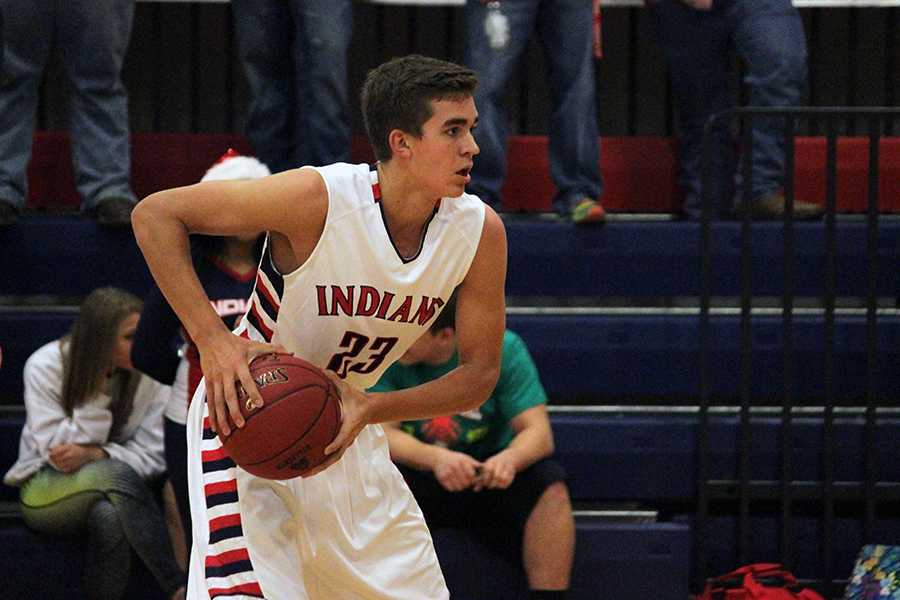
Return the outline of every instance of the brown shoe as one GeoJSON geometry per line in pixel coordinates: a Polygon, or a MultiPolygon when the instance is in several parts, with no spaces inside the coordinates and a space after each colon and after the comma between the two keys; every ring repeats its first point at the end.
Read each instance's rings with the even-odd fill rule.
{"type": "Polygon", "coordinates": [[[110,197],[100,201],[92,212],[96,215],[97,220],[99,224],[109,226],[129,226],[131,222],[131,213],[134,207],[134,203],[125,198],[115,197],[110,197]]]}
{"type": "MultiPolygon", "coordinates": [[[[786,200],[783,193],[778,191],[753,202],[750,208],[750,215],[753,220],[783,220],[786,208],[786,200]]],[[[813,220],[821,218],[824,211],[822,207],[815,204],[794,199],[794,220],[813,220]]],[[[735,212],[739,216],[743,216],[740,206],[735,212]]]]}

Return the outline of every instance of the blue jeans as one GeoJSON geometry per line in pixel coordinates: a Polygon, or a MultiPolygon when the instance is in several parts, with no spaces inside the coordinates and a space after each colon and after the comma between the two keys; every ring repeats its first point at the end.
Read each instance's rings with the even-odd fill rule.
{"type": "MultiPolygon", "coordinates": [[[[735,103],[728,87],[732,46],[743,61],[746,71],[744,79],[750,105],[774,107],[798,106],[807,90],[807,52],[802,20],[790,0],[716,0],[710,12],[691,10],[679,0],[660,0],[650,6],[672,84],[678,111],[680,135],[680,182],[685,194],[685,215],[696,218],[701,212],[702,156],[703,127],[711,115],[732,108],[735,103]]],[[[751,198],[757,200],[783,188],[785,147],[784,118],[754,119],[752,160],[753,170],[751,198]]],[[[737,172],[729,121],[720,120],[712,133],[711,188],[714,214],[729,214],[735,189],[743,195],[741,174],[737,172]]]]}
{"type": "Polygon", "coordinates": [[[557,189],[554,205],[558,212],[568,214],[572,203],[584,197],[599,198],[603,189],[599,166],[599,144],[596,113],[596,96],[592,47],[592,13],[590,0],[504,0],[501,5],[510,25],[510,41],[504,49],[492,49],[484,30],[485,6],[478,0],[469,0],[465,6],[466,29],[465,63],[477,73],[479,80],[475,99],[480,121],[474,135],[481,151],[476,158],[469,190],[496,208],[500,205],[500,192],[506,176],[506,149],[508,133],[508,120],[505,106],[506,84],[535,29],[545,50],[552,105],[549,133],[550,175],[557,189]]]}
{"type": "Polygon", "coordinates": [[[23,518],[28,527],[41,533],[57,536],[86,536],[84,585],[90,599],[122,599],[128,580],[132,548],[146,565],[165,593],[169,595],[185,584],[185,576],[175,560],[164,519],[150,488],[128,464],[112,459],[90,462],[74,472],[66,474],[46,466],[36,473],[21,487],[20,498],[23,518]]]}
{"type": "Polygon", "coordinates": [[[101,200],[113,197],[136,201],[129,184],[130,170],[129,127],[126,92],[120,77],[123,60],[129,42],[135,0],[68,0],[57,2],[26,0],[0,0],[4,23],[4,47],[3,78],[0,82],[0,197],[20,209],[25,205],[27,194],[26,169],[30,156],[40,80],[55,36],[65,71],[71,84],[71,144],[76,186],[84,209],[92,209],[101,200]]]}
{"type": "Polygon", "coordinates": [[[349,159],[350,127],[348,116],[347,54],[352,34],[352,5],[350,0],[233,0],[231,4],[239,54],[249,85],[250,97],[246,131],[257,155],[274,173],[304,165],[320,166],[349,159]]]}

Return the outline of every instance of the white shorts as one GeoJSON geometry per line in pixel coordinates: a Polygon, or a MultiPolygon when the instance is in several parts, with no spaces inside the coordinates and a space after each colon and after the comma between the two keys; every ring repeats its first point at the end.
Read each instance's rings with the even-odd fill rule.
{"type": "Polygon", "coordinates": [[[386,436],[380,426],[367,426],[339,461],[315,477],[277,481],[258,478],[233,465],[216,435],[208,429],[204,382],[200,382],[188,415],[188,466],[193,542],[187,598],[193,600],[248,598],[266,598],[270,600],[447,600],[449,596],[427,527],[417,503],[390,458],[386,436]]]}

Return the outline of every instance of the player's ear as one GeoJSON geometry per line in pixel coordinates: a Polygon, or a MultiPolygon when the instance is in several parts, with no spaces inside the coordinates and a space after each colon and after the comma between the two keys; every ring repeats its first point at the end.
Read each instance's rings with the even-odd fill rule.
{"type": "Polygon", "coordinates": [[[410,146],[408,142],[409,135],[399,129],[393,129],[389,134],[388,141],[393,157],[402,157],[406,158],[410,156],[411,152],[410,146]]]}

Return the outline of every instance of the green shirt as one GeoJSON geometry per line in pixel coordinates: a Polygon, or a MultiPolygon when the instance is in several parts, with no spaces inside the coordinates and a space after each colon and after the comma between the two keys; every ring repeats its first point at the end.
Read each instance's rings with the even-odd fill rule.
{"type": "MultiPolygon", "coordinates": [[[[437,445],[468,454],[479,460],[484,460],[505,448],[514,436],[509,422],[525,410],[548,402],[546,394],[540,382],[536,367],[522,339],[512,331],[506,331],[503,338],[501,366],[498,383],[488,399],[479,408],[465,413],[426,420],[403,421],[402,430],[424,442],[437,445]]],[[[393,364],[370,391],[390,391],[409,388],[435,379],[450,371],[458,365],[458,354],[454,353],[449,361],[438,366],[421,363],[411,365],[393,364]]]]}

